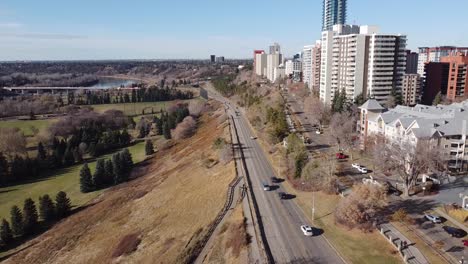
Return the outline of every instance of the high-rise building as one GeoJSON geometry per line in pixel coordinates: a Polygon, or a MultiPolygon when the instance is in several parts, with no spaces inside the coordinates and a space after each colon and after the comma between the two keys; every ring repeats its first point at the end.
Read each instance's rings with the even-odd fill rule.
{"type": "Polygon", "coordinates": [[[346,0],[323,0],[323,15],[322,13],[323,18],[322,31],[326,31],[331,30],[334,25],[341,24],[346,24],[346,20],[347,2],[346,0]]]}
{"type": "Polygon", "coordinates": [[[447,92],[446,97],[450,100],[456,100],[456,99],[468,97],[468,54],[462,53],[452,53],[447,56],[440,59],[442,63],[449,63],[449,75],[447,87],[447,92]]]}
{"type": "Polygon", "coordinates": [[[267,60],[266,75],[268,80],[272,82],[274,82],[276,81],[275,74],[275,69],[280,66],[281,62],[281,54],[268,54],[267,56],[267,60]]]}
{"type": "Polygon", "coordinates": [[[281,54],[281,48],[279,44],[277,43],[272,44],[274,45],[269,46],[269,54],[281,54]]]}
{"type": "Polygon", "coordinates": [[[423,47],[419,48],[418,62],[418,66],[417,73],[421,75],[422,77],[424,74],[425,64],[431,62],[440,62],[440,59],[454,52],[468,53],[468,47],[443,46],[439,46],[441,47],[423,47]]]}
{"type": "Polygon", "coordinates": [[[254,50],[253,57],[254,62],[253,63],[255,69],[256,65],[255,67],[256,64],[256,56],[257,54],[261,54],[265,53],[264,50],[254,50]]]}
{"type": "Polygon", "coordinates": [[[381,102],[386,101],[393,91],[401,92],[403,77],[405,70],[406,59],[405,55],[406,41],[406,36],[400,35],[396,35],[378,34],[378,27],[368,26],[335,25],[331,31],[322,31],[321,52],[320,87],[320,98],[326,104],[330,105],[333,100],[336,91],[345,91],[348,101],[352,101],[361,94],[372,97],[381,102]]]}
{"type": "Polygon", "coordinates": [[[304,46],[303,53],[302,51],[303,57],[303,82],[308,86],[310,90],[318,90],[320,85],[320,74],[321,52],[321,46],[320,41],[317,41],[315,45],[304,46]]]}
{"type": "Polygon", "coordinates": [[[407,50],[406,53],[406,73],[409,74],[413,74],[417,73],[418,65],[418,53],[414,52],[412,52],[409,50],[407,50]]]}
{"type": "Polygon", "coordinates": [[[418,103],[419,103],[420,98],[421,82],[421,78],[419,74],[413,73],[415,74],[405,74],[403,77],[403,82],[401,94],[402,98],[403,104],[407,106],[412,106],[418,103]]]}
{"type": "Polygon", "coordinates": [[[266,70],[267,68],[267,54],[263,53],[257,53],[255,56],[255,71],[257,75],[262,76],[266,76],[267,72],[266,70]]]}
{"type": "Polygon", "coordinates": [[[220,62],[224,62],[225,60],[224,56],[218,56],[220,57],[216,57],[215,60],[215,61],[219,63],[220,62]]]}
{"type": "Polygon", "coordinates": [[[211,63],[214,63],[215,61],[216,56],[214,55],[210,55],[210,59],[211,63]]]}
{"type": "Polygon", "coordinates": [[[423,88],[421,94],[421,103],[427,105],[432,105],[434,100],[438,93],[442,95],[447,95],[447,88],[449,72],[450,65],[447,63],[434,62],[424,63],[424,69],[423,88]]]}

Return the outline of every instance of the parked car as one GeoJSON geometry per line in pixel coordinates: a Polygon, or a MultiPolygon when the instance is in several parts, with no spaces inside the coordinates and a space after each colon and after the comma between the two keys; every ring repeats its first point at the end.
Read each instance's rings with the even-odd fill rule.
{"type": "Polygon", "coordinates": [[[468,247],[468,240],[462,240],[463,245],[468,247]]]}
{"type": "Polygon", "coordinates": [[[263,185],[263,190],[266,191],[270,191],[271,187],[270,189],[270,186],[266,183],[261,184],[263,185]]]}
{"type": "Polygon", "coordinates": [[[254,136],[251,136],[250,139],[252,140],[254,140],[258,137],[254,136]]]}
{"type": "Polygon", "coordinates": [[[287,198],[287,194],[283,192],[279,192],[278,195],[281,200],[286,199],[287,198]]]}
{"type": "Polygon", "coordinates": [[[342,153],[336,153],[336,158],[340,160],[342,159],[346,159],[348,156],[342,153]]]}
{"type": "Polygon", "coordinates": [[[456,228],[449,226],[443,226],[443,228],[447,233],[453,237],[460,238],[461,238],[467,235],[467,234],[464,230],[456,228]]]}
{"type": "Polygon", "coordinates": [[[318,129],[317,129],[315,133],[319,135],[323,133],[322,130],[318,129]]]}
{"type": "Polygon", "coordinates": [[[301,230],[304,234],[306,236],[313,236],[313,231],[312,227],[311,227],[307,225],[301,225],[300,230],[301,228],[301,230]]]}
{"type": "Polygon", "coordinates": [[[358,163],[354,163],[353,162],[352,167],[358,169],[360,167],[361,167],[358,163]]]}
{"type": "Polygon", "coordinates": [[[430,221],[434,223],[440,223],[442,222],[440,217],[435,215],[425,214],[425,218],[430,221]]]}
{"type": "Polygon", "coordinates": [[[275,177],[271,177],[272,184],[273,183],[280,183],[281,181],[279,178],[275,177]]]}
{"type": "Polygon", "coordinates": [[[361,174],[366,174],[368,171],[366,167],[362,166],[361,166],[359,167],[358,168],[359,172],[363,173],[361,174]]]}
{"type": "Polygon", "coordinates": [[[312,143],[310,138],[309,137],[305,137],[304,139],[304,143],[307,144],[311,144],[312,143]]]}

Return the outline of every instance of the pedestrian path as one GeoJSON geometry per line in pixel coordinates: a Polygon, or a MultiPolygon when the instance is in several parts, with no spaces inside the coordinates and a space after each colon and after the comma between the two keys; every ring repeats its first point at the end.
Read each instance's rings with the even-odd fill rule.
{"type": "Polygon", "coordinates": [[[422,253],[416,248],[415,244],[406,237],[391,224],[389,223],[385,223],[380,225],[380,229],[383,234],[400,252],[402,256],[406,263],[417,264],[429,264],[429,263],[422,253]]]}

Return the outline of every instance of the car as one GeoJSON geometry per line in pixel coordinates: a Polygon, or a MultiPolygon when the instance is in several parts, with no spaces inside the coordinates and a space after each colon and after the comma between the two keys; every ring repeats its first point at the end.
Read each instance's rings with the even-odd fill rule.
{"type": "Polygon", "coordinates": [[[257,139],[257,137],[255,136],[251,136],[250,139],[253,140],[257,139]]]}
{"type": "Polygon", "coordinates": [[[287,194],[283,192],[279,192],[278,195],[281,200],[286,199],[287,195],[287,194]]]}
{"type": "Polygon", "coordinates": [[[280,183],[281,181],[279,178],[275,177],[271,177],[271,181],[274,183],[280,183]]]}
{"type": "Polygon", "coordinates": [[[452,236],[452,237],[461,238],[467,235],[467,234],[464,230],[449,226],[443,226],[443,228],[448,234],[452,236]]]}
{"type": "Polygon", "coordinates": [[[336,158],[340,160],[342,159],[346,159],[347,157],[348,156],[342,153],[336,153],[336,158]]]}
{"type": "Polygon", "coordinates": [[[319,135],[323,133],[320,129],[317,129],[315,133],[319,135]]]}
{"type": "Polygon", "coordinates": [[[358,168],[359,172],[363,173],[361,174],[366,174],[368,171],[366,167],[362,166],[361,166],[359,167],[358,168]]]}
{"type": "Polygon", "coordinates": [[[353,162],[352,167],[358,169],[360,167],[361,167],[358,163],[354,163],[353,162]]]}
{"type": "Polygon", "coordinates": [[[434,223],[440,223],[442,222],[440,217],[435,215],[427,214],[425,214],[425,218],[430,221],[434,223]]]}
{"type": "Polygon", "coordinates": [[[305,236],[313,236],[313,231],[312,227],[311,227],[307,225],[301,225],[300,230],[301,228],[301,230],[305,236]]]}
{"type": "Polygon", "coordinates": [[[463,245],[468,247],[468,240],[462,240],[463,245]]]}
{"type": "Polygon", "coordinates": [[[270,191],[270,186],[266,183],[261,184],[263,185],[263,190],[266,191],[270,191]]]}

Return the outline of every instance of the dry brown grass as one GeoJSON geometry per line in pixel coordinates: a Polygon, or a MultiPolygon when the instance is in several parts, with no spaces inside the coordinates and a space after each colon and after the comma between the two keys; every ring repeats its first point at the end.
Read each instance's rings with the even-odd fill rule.
{"type": "MultiPolygon", "coordinates": [[[[123,263],[162,263],[174,263],[189,242],[196,241],[204,233],[196,230],[204,230],[214,219],[223,206],[227,188],[235,175],[234,163],[206,168],[201,157],[214,157],[218,155],[211,147],[213,141],[218,137],[229,137],[228,128],[218,124],[217,120],[206,114],[201,117],[199,130],[193,137],[178,142],[170,148],[158,152],[145,168],[138,168],[144,175],[129,182],[112,188],[99,197],[88,207],[59,223],[47,232],[27,243],[29,247],[8,259],[5,263],[113,263],[112,256],[126,235],[138,233],[141,240],[136,250],[128,255],[123,255],[114,260],[123,263]]],[[[131,248],[132,243],[122,248],[131,248]]]]}
{"type": "Polygon", "coordinates": [[[137,233],[133,233],[127,235],[122,238],[120,242],[117,246],[112,255],[113,259],[119,257],[123,255],[127,255],[135,251],[140,243],[141,243],[141,239],[138,236],[140,235],[137,233]]]}

